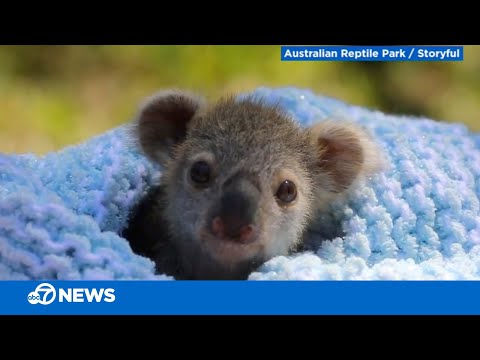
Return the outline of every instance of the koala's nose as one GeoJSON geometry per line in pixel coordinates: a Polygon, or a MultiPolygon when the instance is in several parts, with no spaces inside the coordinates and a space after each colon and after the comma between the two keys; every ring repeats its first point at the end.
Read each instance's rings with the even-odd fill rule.
{"type": "Polygon", "coordinates": [[[260,195],[259,190],[250,182],[246,179],[241,178],[237,180],[227,183],[225,187],[219,203],[218,213],[212,218],[211,229],[213,234],[220,238],[225,238],[244,243],[251,241],[254,237],[255,229],[254,223],[258,207],[258,202],[260,195]]]}
{"type": "Polygon", "coordinates": [[[236,241],[242,243],[249,243],[253,239],[254,231],[254,226],[251,224],[242,225],[242,223],[236,222],[234,223],[230,222],[226,222],[220,217],[218,216],[213,219],[212,224],[212,231],[214,235],[221,239],[226,239],[236,241]]]}

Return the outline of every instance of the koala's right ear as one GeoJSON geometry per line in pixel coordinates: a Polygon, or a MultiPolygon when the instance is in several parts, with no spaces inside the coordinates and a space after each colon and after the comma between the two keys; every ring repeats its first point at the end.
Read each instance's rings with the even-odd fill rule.
{"type": "Polygon", "coordinates": [[[170,159],[174,146],[183,141],[186,135],[188,124],[200,108],[205,105],[205,100],[201,97],[188,92],[177,90],[169,90],[159,92],[147,98],[141,106],[136,118],[136,128],[138,140],[143,151],[149,158],[163,165],[170,159]]]}

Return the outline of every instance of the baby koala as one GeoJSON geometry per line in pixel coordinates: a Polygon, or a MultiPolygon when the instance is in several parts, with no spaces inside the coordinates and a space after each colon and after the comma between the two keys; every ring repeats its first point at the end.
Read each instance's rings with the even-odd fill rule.
{"type": "Polygon", "coordinates": [[[309,128],[302,127],[277,106],[270,105],[253,97],[222,99],[209,106],[202,97],[186,92],[172,90],[158,93],[147,99],[140,108],[135,123],[135,136],[144,155],[164,168],[160,184],[152,189],[135,211],[124,234],[135,252],[154,259],[158,273],[171,275],[178,279],[246,279],[253,270],[272,257],[288,254],[302,243],[302,237],[307,226],[318,212],[324,211],[329,203],[337,197],[345,195],[355,182],[379,170],[379,153],[374,143],[364,131],[350,123],[335,121],[322,121],[309,128]]]}

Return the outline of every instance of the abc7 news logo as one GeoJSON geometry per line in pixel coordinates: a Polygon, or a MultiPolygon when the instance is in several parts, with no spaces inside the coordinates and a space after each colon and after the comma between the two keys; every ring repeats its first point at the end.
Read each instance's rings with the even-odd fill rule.
{"type": "Polygon", "coordinates": [[[28,294],[27,299],[30,304],[37,304],[46,305],[50,304],[55,300],[56,296],[56,292],[54,287],[50,284],[46,283],[42,283],[36,287],[36,289],[28,294]]]}

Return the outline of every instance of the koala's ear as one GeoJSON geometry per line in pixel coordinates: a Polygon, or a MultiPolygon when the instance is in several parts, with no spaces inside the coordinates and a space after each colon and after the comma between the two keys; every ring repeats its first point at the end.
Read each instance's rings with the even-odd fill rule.
{"type": "Polygon", "coordinates": [[[188,92],[177,90],[168,90],[156,93],[145,100],[141,105],[136,118],[136,128],[138,140],[143,151],[148,157],[163,165],[166,163],[171,156],[174,146],[183,141],[186,135],[189,123],[197,112],[205,105],[205,100],[201,97],[188,92]]]}
{"type": "Polygon", "coordinates": [[[315,165],[319,174],[321,174],[322,182],[326,180],[328,184],[323,183],[322,186],[332,193],[340,193],[348,189],[355,181],[361,177],[368,176],[381,169],[383,164],[381,153],[374,142],[364,130],[357,126],[348,122],[336,121],[329,120],[316,124],[309,129],[309,138],[314,150],[315,165]]]}

